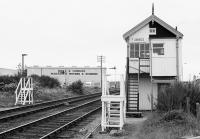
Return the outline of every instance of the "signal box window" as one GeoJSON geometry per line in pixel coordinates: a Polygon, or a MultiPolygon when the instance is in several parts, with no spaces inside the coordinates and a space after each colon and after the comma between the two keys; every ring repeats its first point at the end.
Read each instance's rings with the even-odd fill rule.
{"type": "Polygon", "coordinates": [[[138,57],[143,58],[149,58],[150,53],[149,52],[149,44],[147,43],[134,43],[130,45],[130,58],[140,58],[138,57]]]}
{"type": "Polygon", "coordinates": [[[155,43],[157,44],[153,44],[153,53],[159,55],[164,55],[164,44],[162,43],[155,43]]]}

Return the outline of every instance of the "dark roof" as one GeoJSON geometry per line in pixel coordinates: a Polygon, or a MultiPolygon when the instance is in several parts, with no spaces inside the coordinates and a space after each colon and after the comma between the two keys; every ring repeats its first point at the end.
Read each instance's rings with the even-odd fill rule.
{"type": "Polygon", "coordinates": [[[126,38],[135,33],[149,23],[149,22],[154,21],[155,21],[168,30],[177,36],[177,37],[182,38],[183,36],[183,34],[182,33],[178,31],[174,28],[162,20],[156,16],[154,15],[152,15],[150,16],[140,23],[127,32],[123,35],[123,37],[126,41],[126,38]]]}

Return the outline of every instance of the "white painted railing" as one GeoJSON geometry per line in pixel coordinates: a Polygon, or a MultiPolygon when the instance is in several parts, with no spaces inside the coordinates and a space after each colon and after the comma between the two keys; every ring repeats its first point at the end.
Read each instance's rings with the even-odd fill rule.
{"type": "Polygon", "coordinates": [[[20,104],[25,105],[26,103],[31,104],[33,104],[33,85],[32,78],[30,77],[26,77],[28,78],[21,78],[15,91],[16,98],[15,105],[20,104]]]}
{"type": "Polygon", "coordinates": [[[107,83],[106,78],[103,79],[102,90],[102,95],[101,99],[102,103],[102,119],[101,123],[102,131],[103,131],[108,127],[117,127],[121,129],[122,129],[125,122],[125,118],[126,118],[125,114],[126,110],[126,103],[125,88],[125,84],[123,76],[121,74],[120,81],[120,94],[118,95],[114,94],[110,94],[109,89],[109,85],[107,85],[107,83]]]}

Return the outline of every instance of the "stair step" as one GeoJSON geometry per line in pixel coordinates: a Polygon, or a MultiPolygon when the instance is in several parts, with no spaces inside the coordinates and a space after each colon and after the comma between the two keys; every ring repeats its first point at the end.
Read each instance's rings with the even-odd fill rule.
{"type": "Polygon", "coordinates": [[[132,83],[138,83],[140,81],[138,80],[130,80],[127,82],[132,83]]]}
{"type": "Polygon", "coordinates": [[[151,67],[148,65],[140,65],[140,67],[151,67]]]}
{"type": "Polygon", "coordinates": [[[131,101],[128,101],[128,105],[129,104],[137,105],[138,103],[137,102],[139,101],[134,101],[135,103],[132,102],[131,104],[131,101]]]}
{"type": "Polygon", "coordinates": [[[138,91],[130,91],[129,90],[128,95],[138,95],[139,94],[138,91]]]}
{"type": "Polygon", "coordinates": [[[138,91],[140,89],[138,88],[131,87],[127,88],[130,90],[134,90],[138,91]]]}
{"type": "Polygon", "coordinates": [[[139,97],[129,97],[129,96],[127,97],[131,100],[132,99],[137,99],[138,101],[139,97]]]}
{"type": "Polygon", "coordinates": [[[128,111],[129,110],[137,109],[139,107],[128,107],[128,111]]]}
{"type": "Polygon", "coordinates": [[[128,83],[128,86],[139,86],[139,83],[128,83]]]}
{"type": "Polygon", "coordinates": [[[139,84],[139,82],[128,82],[129,85],[132,85],[139,84]]]}
{"type": "Polygon", "coordinates": [[[136,92],[132,94],[130,93],[126,96],[130,97],[139,97],[137,93],[138,92],[136,92]]]}

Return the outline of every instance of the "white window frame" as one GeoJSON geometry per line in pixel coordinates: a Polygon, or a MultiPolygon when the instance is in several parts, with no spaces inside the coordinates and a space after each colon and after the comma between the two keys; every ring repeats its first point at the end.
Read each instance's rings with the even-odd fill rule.
{"type": "MultiPolygon", "coordinates": [[[[143,44],[144,44],[144,51],[145,55],[147,51],[149,52],[149,57],[142,57],[145,58],[150,58],[150,48],[150,44],[148,43],[132,43],[135,45],[135,44],[139,44],[139,48],[138,51],[139,51],[138,54],[139,52],[138,56],[140,57],[134,57],[136,56],[132,57],[131,56],[131,46],[130,44],[129,51],[129,58],[135,59],[139,59],[137,58],[141,57],[141,46],[140,45],[143,44]],[[149,46],[149,50],[147,50],[146,49],[146,44],[148,44],[149,46]]],[[[134,47],[134,50],[133,50],[135,54],[136,49],[135,51],[135,46],[134,47]]]]}
{"type": "Polygon", "coordinates": [[[152,54],[155,56],[164,56],[165,54],[165,46],[164,48],[165,44],[163,43],[152,43],[152,54]],[[164,54],[160,55],[156,53],[154,53],[154,49],[159,49],[162,48],[163,49],[163,53],[164,54]],[[154,44],[162,44],[164,46],[160,47],[154,48],[154,44]]]}
{"type": "Polygon", "coordinates": [[[149,28],[149,35],[156,35],[156,28],[149,28]]]}

